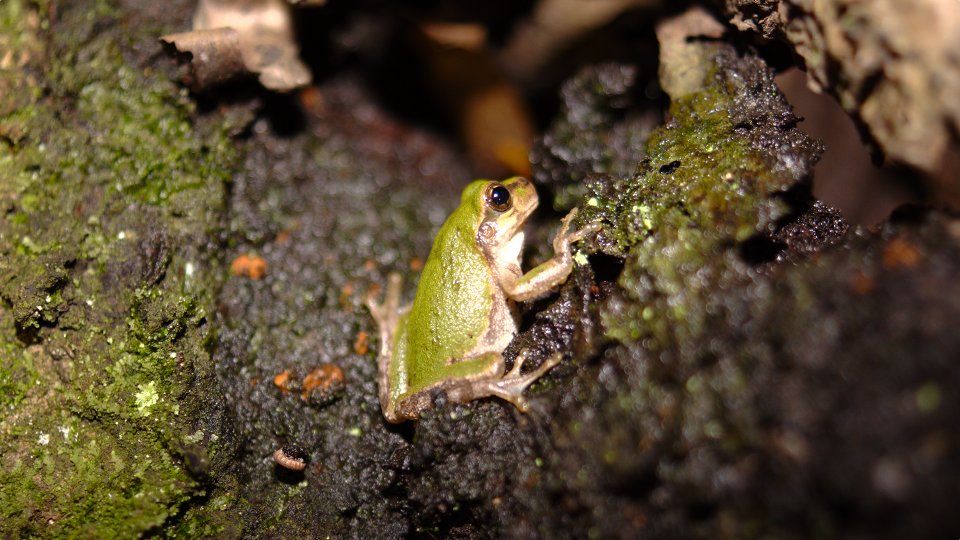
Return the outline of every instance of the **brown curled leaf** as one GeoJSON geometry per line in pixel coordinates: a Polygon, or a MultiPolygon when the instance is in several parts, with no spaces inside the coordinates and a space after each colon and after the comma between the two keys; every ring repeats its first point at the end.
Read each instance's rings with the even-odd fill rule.
{"type": "Polygon", "coordinates": [[[660,0],[540,0],[535,6],[529,19],[518,24],[503,50],[499,54],[500,63],[513,80],[530,82],[541,75],[541,70],[585,35],[609,23],[627,10],[659,4],[660,0]]]}
{"type": "Polygon", "coordinates": [[[219,85],[249,73],[243,64],[238,33],[232,28],[209,29],[168,35],[159,38],[168,54],[173,55],[188,63],[188,71],[184,81],[191,87],[199,90],[219,85]]]}
{"type": "Polygon", "coordinates": [[[299,60],[299,50],[294,39],[289,7],[281,0],[201,0],[194,17],[193,31],[160,37],[169,52],[189,55],[186,59],[191,63],[187,82],[198,91],[251,73],[258,75],[262,85],[269,89],[284,92],[305,86],[312,80],[308,68],[299,60]]]}

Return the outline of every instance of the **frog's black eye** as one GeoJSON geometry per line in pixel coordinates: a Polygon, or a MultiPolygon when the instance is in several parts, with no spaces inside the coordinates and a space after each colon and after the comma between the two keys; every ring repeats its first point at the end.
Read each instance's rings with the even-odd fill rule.
{"type": "Polygon", "coordinates": [[[500,184],[494,184],[487,190],[487,202],[490,207],[499,212],[503,212],[509,209],[511,196],[509,190],[504,186],[500,184]]]}

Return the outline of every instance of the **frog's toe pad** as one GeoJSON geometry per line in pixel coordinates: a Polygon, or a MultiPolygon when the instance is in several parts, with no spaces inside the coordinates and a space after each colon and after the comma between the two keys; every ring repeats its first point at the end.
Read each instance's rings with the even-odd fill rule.
{"type": "Polygon", "coordinates": [[[525,413],[529,406],[523,396],[525,389],[559,363],[562,357],[562,353],[557,353],[544,361],[537,369],[530,373],[521,375],[513,370],[502,378],[489,383],[488,388],[490,394],[501,398],[512,403],[519,409],[525,413]]]}

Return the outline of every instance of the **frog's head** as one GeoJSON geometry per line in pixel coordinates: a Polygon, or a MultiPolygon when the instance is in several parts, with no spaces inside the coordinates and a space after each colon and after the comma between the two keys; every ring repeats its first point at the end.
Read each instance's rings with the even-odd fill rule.
{"type": "Polygon", "coordinates": [[[518,258],[523,241],[523,226],[538,204],[538,197],[532,182],[519,176],[502,181],[483,180],[472,183],[463,194],[466,204],[468,196],[478,210],[480,217],[477,230],[477,240],[486,251],[510,258],[518,258]]]}

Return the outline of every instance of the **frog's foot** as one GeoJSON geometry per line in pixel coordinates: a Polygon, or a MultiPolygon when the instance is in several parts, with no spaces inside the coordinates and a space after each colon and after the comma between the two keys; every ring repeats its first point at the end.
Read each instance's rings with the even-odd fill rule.
{"type": "Polygon", "coordinates": [[[527,387],[560,362],[563,354],[559,352],[544,360],[541,366],[529,374],[521,374],[521,369],[528,355],[528,351],[524,349],[518,355],[511,370],[500,378],[489,382],[487,386],[490,395],[496,396],[512,403],[522,412],[527,412],[528,405],[523,393],[527,387]]]}
{"type": "Polygon", "coordinates": [[[368,309],[378,324],[382,335],[384,332],[385,328],[393,329],[396,325],[396,321],[402,311],[400,307],[400,302],[402,291],[402,277],[399,273],[391,272],[388,277],[386,293],[382,304],[377,301],[377,291],[372,290],[366,295],[365,302],[368,309]]]}
{"type": "Polygon", "coordinates": [[[378,378],[379,398],[384,414],[390,422],[398,422],[404,419],[396,415],[390,397],[390,379],[389,375],[393,354],[394,335],[398,329],[401,318],[409,310],[410,306],[400,306],[402,290],[402,276],[397,273],[391,273],[388,277],[387,290],[382,304],[376,301],[376,291],[369,292],[365,299],[366,306],[377,323],[380,337],[380,345],[378,357],[378,378]]]}

